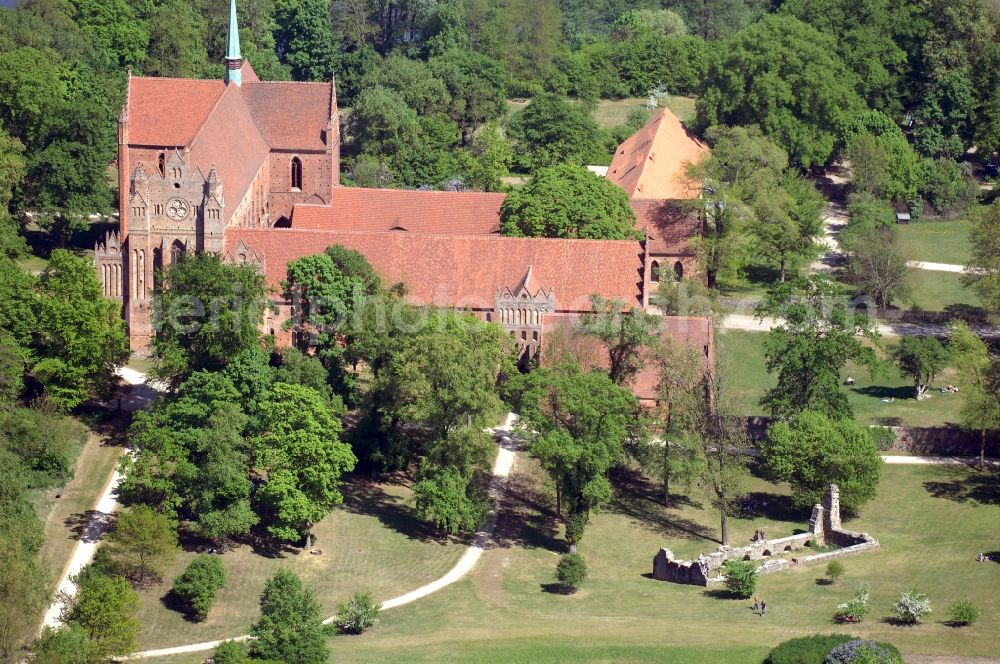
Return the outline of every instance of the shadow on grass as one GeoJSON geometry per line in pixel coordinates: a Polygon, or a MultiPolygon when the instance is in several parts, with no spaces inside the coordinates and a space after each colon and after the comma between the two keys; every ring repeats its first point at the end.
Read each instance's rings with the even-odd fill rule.
{"type": "Polygon", "coordinates": [[[499,515],[494,534],[489,545],[499,548],[508,548],[515,547],[533,549],[541,549],[561,553],[567,551],[567,544],[559,538],[560,521],[546,498],[528,477],[515,472],[508,479],[498,510],[499,515]]]}
{"type": "Polygon", "coordinates": [[[897,400],[914,400],[915,393],[913,386],[887,386],[873,385],[871,386],[850,388],[852,392],[865,396],[882,399],[893,398],[897,400]]]}
{"type": "Polygon", "coordinates": [[[815,584],[819,586],[830,586],[834,585],[833,579],[825,578],[815,578],[815,584]]]}
{"type": "Polygon", "coordinates": [[[794,506],[791,496],[762,492],[753,492],[744,497],[741,511],[735,518],[750,519],[761,517],[777,522],[793,522],[799,524],[808,519],[810,514],[794,506]]]}
{"type": "Polygon", "coordinates": [[[188,605],[172,588],[160,598],[161,605],[168,610],[181,614],[187,622],[194,623],[199,623],[188,605]]]}
{"type": "MultiPolygon", "coordinates": [[[[651,532],[672,537],[691,539],[700,539],[720,544],[722,540],[716,539],[714,530],[690,519],[669,514],[669,510],[651,497],[661,496],[653,484],[636,472],[626,469],[619,469],[612,479],[615,486],[615,496],[607,511],[629,517],[651,532]]],[[[699,508],[701,504],[693,503],[685,497],[671,495],[671,508],[683,504],[699,508]]]]}
{"type": "Polygon", "coordinates": [[[903,418],[892,416],[887,416],[885,417],[877,417],[873,418],[873,422],[878,425],[890,427],[895,426],[902,426],[903,422],[903,418]]]}
{"type": "Polygon", "coordinates": [[[347,511],[358,514],[376,517],[383,525],[408,537],[423,542],[435,542],[443,544],[454,539],[443,535],[431,525],[420,520],[410,506],[406,505],[402,498],[388,494],[375,482],[360,480],[355,480],[344,494],[343,506],[347,511]]]}
{"type": "Polygon", "coordinates": [[[974,501],[984,504],[1000,504],[1000,472],[994,469],[988,469],[983,471],[963,469],[962,471],[955,471],[953,478],[945,481],[927,481],[923,483],[924,488],[935,498],[942,498],[961,503],[969,501],[974,501]]]}
{"type": "Polygon", "coordinates": [[[920,625],[920,622],[908,622],[896,616],[886,616],[879,622],[897,627],[916,627],[920,625]]]}
{"type": "Polygon", "coordinates": [[[568,596],[576,593],[576,588],[558,583],[547,583],[545,584],[540,584],[541,591],[547,593],[568,596]]]}
{"type": "Polygon", "coordinates": [[[702,592],[702,595],[709,598],[724,600],[745,600],[746,598],[741,597],[737,594],[727,589],[721,588],[714,589],[707,589],[702,592]]]}
{"type": "Polygon", "coordinates": [[[96,510],[87,510],[83,512],[75,513],[64,519],[64,524],[73,534],[73,539],[88,543],[96,542],[110,529],[114,521],[113,515],[96,510]]]}

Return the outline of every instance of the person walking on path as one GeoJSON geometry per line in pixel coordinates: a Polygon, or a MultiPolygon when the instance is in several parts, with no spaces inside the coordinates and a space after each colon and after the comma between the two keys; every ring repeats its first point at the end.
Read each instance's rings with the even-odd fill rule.
{"type": "Polygon", "coordinates": [[[765,601],[761,601],[760,608],[760,614],[759,614],[762,618],[765,614],[766,608],[766,603],[765,601]]]}
{"type": "Polygon", "coordinates": [[[759,609],[759,600],[758,596],[754,595],[753,598],[753,610],[756,614],[757,613],[759,609]]]}

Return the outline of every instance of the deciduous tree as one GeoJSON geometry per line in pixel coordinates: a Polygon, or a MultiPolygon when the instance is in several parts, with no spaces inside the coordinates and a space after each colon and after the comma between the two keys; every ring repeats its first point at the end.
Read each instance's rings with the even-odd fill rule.
{"type": "Polygon", "coordinates": [[[873,228],[864,232],[850,243],[851,253],[848,259],[847,278],[872,300],[877,308],[888,308],[893,300],[905,296],[910,291],[910,272],[907,264],[910,259],[910,252],[900,243],[897,232],[891,227],[873,228]]]}
{"type": "Polygon", "coordinates": [[[582,166],[600,159],[604,152],[601,131],[589,111],[582,105],[573,103],[557,95],[545,94],[534,98],[530,104],[511,119],[508,129],[515,145],[515,158],[518,165],[524,169],[534,171],[541,168],[559,165],[571,165],[582,166]]]}
{"type": "Polygon", "coordinates": [[[65,608],[62,620],[82,627],[90,644],[89,651],[95,662],[106,661],[114,657],[126,657],[137,649],[139,632],[142,626],[136,615],[139,611],[139,596],[124,577],[111,577],[91,573],[80,580],[77,593],[71,603],[65,608]]]}
{"type": "Polygon", "coordinates": [[[609,376],[613,382],[619,385],[626,385],[633,382],[646,363],[645,351],[655,346],[658,340],[657,334],[661,322],[659,317],[645,313],[636,307],[628,308],[625,302],[619,299],[609,299],[594,293],[590,298],[594,313],[585,314],[580,320],[579,330],[582,334],[594,337],[602,342],[607,351],[609,376]]]}
{"type": "Polygon", "coordinates": [[[973,213],[970,234],[971,255],[962,278],[964,284],[974,288],[984,306],[995,315],[1000,315],[1000,201],[987,207],[978,210],[973,213]]]}
{"type": "Polygon", "coordinates": [[[158,513],[151,507],[144,505],[137,505],[118,514],[114,528],[108,536],[108,550],[117,567],[134,580],[140,587],[144,585],[149,577],[158,578],[167,564],[171,561],[178,551],[176,527],[167,516],[158,513]]]}
{"type": "Polygon", "coordinates": [[[915,387],[916,399],[920,400],[924,398],[932,382],[937,375],[946,365],[949,358],[945,346],[935,337],[904,336],[892,352],[902,374],[913,379],[915,387]]]}
{"type": "Polygon", "coordinates": [[[284,662],[295,662],[301,664],[323,664],[330,658],[323,629],[321,608],[315,597],[315,589],[303,585],[297,574],[287,570],[280,570],[267,581],[260,599],[260,618],[250,628],[252,654],[255,658],[284,662]]]}

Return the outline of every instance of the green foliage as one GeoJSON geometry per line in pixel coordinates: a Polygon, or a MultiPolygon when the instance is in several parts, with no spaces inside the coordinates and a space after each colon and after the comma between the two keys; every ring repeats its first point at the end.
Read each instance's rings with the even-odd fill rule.
{"type": "Polygon", "coordinates": [[[376,623],[382,606],[375,601],[373,593],[358,593],[354,594],[350,600],[339,605],[334,623],[341,633],[354,634],[361,634],[376,623]]]}
{"type": "Polygon", "coordinates": [[[923,398],[937,374],[945,368],[949,359],[946,347],[935,337],[904,336],[892,351],[893,356],[897,363],[902,374],[911,377],[914,381],[917,399],[923,398]]]}
{"type": "Polygon", "coordinates": [[[516,114],[510,121],[508,128],[510,136],[514,140],[515,162],[521,169],[534,172],[541,168],[559,165],[570,165],[581,166],[601,160],[604,153],[602,133],[588,109],[556,95],[545,94],[535,98],[527,107],[516,114]]]}
{"type": "Polygon", "coordinates": [[[267,305],[263,274],[251,265],[227,264],[217,254],[202,253],[186,256],[181,260],[168,266],[156,284],[154,318],[159,333],[150,342],[155,365],[154,374],[175,387],[198,370],[218,371],[225,368],[231,359],[242,351],[259,344],[260,334],[258,328],[267,305]]]}
{"type": "Polygon", "coordinates": [[[217,646],[212,656],[214,664],[249,664],[250,660],[248,649],[244,643],[237,641],[224,641],[217,646]]]}
{"type": "Polygon", "coordinates": [[[209,612],[215,601],[217,592],[226,583],[226,570],[220,557],[207,554],[203,554],[194,558],[181,575],[176,578],[173,583],[173,591],[185,604],[195,618],[200,621],[206,620],[209,612]]]}
{"type": "Polygon", "coordinates": [[[537,170],[525,186],[509,194],[501,208],[501,230],[504,235],[513,236],[604,239],[634,239],[638,234],[633,228],[635,217],[626,193],[608,180],[592,173],[579,166],[563,164],[537,170]]]}
{"type": "Polygon", "coordinates": [[[804,411],[794,416],[788,421],[777,421],[769,428],[767,441],[762,447],[763,458],[769,469],[777,478],[791,483],[795,505],[805,509],[819,502],[827,485],[832,483],[839,485],[842,511],[855,515],[863,504],[875,497],[879,483],[882,461],[868,428],[848,419],[832,420],[823,413],[804,411]]]}
{"type": "Polygon", "coordinates": [[[826,576],[830,579],[831,583],[836,583],[844,573],[845,569],[842,563],[836,560],[834,560],[827,564],[826,572],[826,576]]]}
{"type": "Polygon", "coordinates": [[[877,448],[881,452],[887,451],[893,448],[897,441],[896,433],[889,427],[871,427],[872,436],[877,448]]]}
{"type": "Polygon", "coordinates": [[[303,664],[323,664],[329,659],[329,650],[326,645],[322,621],[321,607],[315,598],[315,589],[304,586],[296,574],[287,570],[280,570],[267,581],[260,599],[260,618],[250,627],[251,643],[251,654],[254,658],[303,664]]]}
{"type": "Polygon", "coordinates": [[[119,513],[116,519],[114,528],[107,537],[107,549],[117,569],[132,579],[140,586],[144,585],[148,577],[159,578],[162,571],[178,552],[176,527],[168,517],[145,505],[137,505],[119,513]]]}
{"type": "Polygon", "coordinates": [[[102,662],[114,657],[128,656],[137,649],[141,622],[135,617],[139,609],[139,596],[124,578],[105,576],[101,574],[90,574],[79,579],[77,594],[64,610],[63,621],[81,626],[90,644],[88,662],[102,662]]]}
{"type": "Polygon", "coordinates": [[[617,299],[607,299],[600,295],[595,294],[589,297],[594,313],[585,314],[580,320],[578,328],[581,334],[598,339],[605,346],[608,356],[609,378],[618,385],[626,385],[632,382],[645,365],[645,351],[657,343],[660,320],[658,316],[647,314],[635,307],[629,309],[624,301],[617,299]]]}
{"type": "Polygon", "coordinates": [[[91,645],[86,632],[79,624],[73,623],[56,628],[48,626],[44,627],[40,636],[32,645],[33,656],[31,661],[40,664],[88,664],[91,660],[91,645]]]}
{"type": "Polygon", "coordinates": [[[918,624],[922,618],[932,612],[930,606],[930,602],[927,596],[920,593],[913,589],[907,589],[902,592],[899,598],[893,605],[893,610],[896,620],[903,624],[911,625],[918,624]]]}
{"type": "MultiPolygon", "coordinates": [[[[860,586],[851,599],[838,605],[834,618],[838,622],[843,622],[858,623],[863,621],[866,616],[870,613],[870,589],[866,586],[860,586]]],[[[831,579],[835,582],[836,578],[831,575],[831,579]]]]}
{"type": "Polygon", "coordinates": [[[920,193],[937,214],[959,213],[978,200],[979,188],[977,183],[963,171],[963,167],[950,158],[926,159],[921,164],[920,193]]]}
{"type": "Polygon", "coordinates": [[[66,482],[72,477],[73,466],[77,453],[87,441],[88,431],[79,421],[60,414],[25,408],[14,408],[6,412],[0,412],[0,448],[19,458],[20,472],[25,485],[32,488],[47,487],[66,482]]]}
{"type": "Polygon", "coordinates": [[[789,268],[797,269],[799,265],[819,255],[819,246],[815,240],[823,231],[823,215],[825,200],[811,182],[796,174],[788,173],[778,182],[769,187],[758,189],[750,202],[753,212],[753,220],[750,230],[757,241],[755,245],[760,252],[759,256],[777,264],[781,281],[785,280],[789,268]]]}
{"type": "Polygon", "coordinates": [[[335,43],[329,21],[329,5],[323,0],[276,0],[274,7],[275,27],[274,34],[276,50],[282,63],[288,66],[295,80],[329,80],[334,68],[336,58],[335,43]]]}
{"type": "Polygon", "coordinates": [[[267,473],[267,480],[259,489],[256,496],[269,531],[274,537],[297,543],[313,524],[321,519],[336,505],[344,501],[339,489],[342,476],[354,468],[357,459],[348,445],[340,441],[341,423],[321,394],[307,387],[277,383],[262,404],[262,435],[253,438],[252,445],[257,467],[267,473]]]}
{"type": "Polygon", "coordinates": [[[846,155],[851,160],[852,179],[851,186],[853,191],[880,199],[908,203],[916,198],[922,175],[919,159],[899,127],[888,117],[877,111],[869,111],[856,119],[849,130],[846,145],[846,155]]]}
{"type": "Polygon", "coordinates": [[[39,328],[35,344],[38,359],[33,369],[51,402],[68,409],[75,407],[91,394],[107,395],[117,385],[116,368],[124,363],[129,354],[127,337],[117,305],[103,297],[101,286],[91,263],[64,250],[55,250],[39,280],[37,315],[39,328]]]}
{"type": "Polygon", "coordinates": [[[840,138],[849,119],[863,108],[863,102],[853,88],[856,79],[836,53],[836,43],[832,38],[790,16],[771,15],[748,27],[724,42],[714,54],[709,65],[704,95],[698,99],[698,122],[703,128],[718,124],[759,124],[765,133],[786,150],[796,164],[804,168],[823,165],[832,157],[840,146],[840,138]]]}
{"type": "Polygon", "coordinates": [[[567,506],[574,529],[567,520],[566,537],[570,544],[576,544],[580,539],[590,511],[597,510],[611,499],[611,486],[606,476],[607,472],[621,460],[624,445],[633,435],[631,428],[638,405],[632,392],[613,383],[604,372],[581,372],[576,365],[566,365],[557,369],[539,368],[521,377],[519,387],[520,431],[529,443],[531,452],[541,463],[556,485],[558,506],[567,506]]]}
{"type": "Polygon", "coordinates": [[[1000,427],[1000,363],[991,360],[985,342],[963,322],[955,322],[953,326],[948,348],[954,364],[958,370],[963,388],[962,396],[961,421],[963,426],[980,432],[980,468],[985,466],[986,431],[1000,427]]]}
{"type": "Polygon", "coordinates": [[[978,607],[968,600],[958,600],[949,605],[947,613],[948,621],[955,626],[970,626],[977,622],[982,615],[982,611],[978,607]]]}
{"type": "Polygon", "coordinates": [[[795,638],[781,643],[770,652],[764,664],[823,664],[826,657],[834,647],[852,640],[852,636],[840,634],[833,634],[829,635],[815,635],[795,638]]]}
{"type": "Polygon", "coordinates": [[[752,562],[739,560],[726,560],[722,567],[722,572],[725,577],[725,584],[728,591],[739,598],[749,598],[755,593],[758,580],[758,575],[756,567],[752,562]]]}
{"type": "Polygon", "coordinates": [[[506,187],[503,180],[509,173],[513,160],[513,150],[501,125],[495,122],[489,122],[478,130],[472,139],[469,151],[470,156],[466,168],[465,185],[471,189],[496,192],[504,191],[506,187]]]}
{"type": "Polygon", "coordinates": [[[586,564],[582,556],[576,553],[568,553],[561,556],[556,568],[556,581],[564,588],[574,591],[586,580],[588,572],[586,564]]]}
{"type": "Polygon", "coordinates": [[[507,75],[499,62],[485,55],[464,48],[450,49],[428,61],[429,68],[444,84],[450,97],[446,112],[449,118],[459,125],[463,145],[468,139],[483,123],[499,121],[506,112],[506,95],[507,75]]]}
{"type": "Polygon", "coordinates": [[[878,199],[866,194],[853,193],[849,195],[847,208],[850,218],[847,227],[842,230],[839,239],[842,245],[849,250],[862,247],[867,243],[865,236],[874,231],[881,231],[892,228],[896,224],[895,210],[888,201],[878,199]]]}
{"type": "Polygon", "coordinates": [[[890,644],[881,644],[874,641],[855,639],[833,648],[823,664],[903,664],[903,660],[898,650],[890,644]]]}
{"type": "Polygon", "coordinates": [[[462,474],[460,470],[449,467],[436,468],[424,465],[421,471],[422,478],[413,486],[416,512],[419,518],[450,534],[465,533],[474,533],[488,515],[489,505],[488,500],[475,489],[470,476],[462,474]]]}
{"type": "Polygon", "coordinates": [[[1000,202],[995,202],[990,206],[981,208],[973,212],[970,234],[970,243],[972,251],[963,279],[963,283],[973,287],[985,308],[995,315],[1000,315],[1000,202]]]}

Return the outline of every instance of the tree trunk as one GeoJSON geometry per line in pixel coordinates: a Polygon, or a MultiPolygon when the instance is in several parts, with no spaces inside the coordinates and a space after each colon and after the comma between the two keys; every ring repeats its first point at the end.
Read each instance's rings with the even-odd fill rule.
{"type": "Polygon", "coordinates": [[[723,501],[723,506],[720,510],[721,516],[721,532],[722,546],[729,546],[728,520],[727,510],[723,501]]]}
{"type": "Polygon", "coordinates": [[[306,537],[305,546],[305,550],[309,551],[312,547],[312,536],[311,531],[307,533],[306,537]]]}
{"type": "Polygon", "coordinates": [[[786,281],[786,260],[783,256],[780,260],[780,282],[783,283],[786,281]]]}
{"type": "Polygon", "coordinates": [[[985,469],[985,454],[986,436],[986,432],[985,428],[980,431],[981,436],[980,447],[980,453],[979,468],[981,471],[985,469]]]}
{"type": "Polygon", "coordinates": [[[561,490],[557,482],[555,489],[556,489],[556,512],[558,517],[562,519],[561,504],[561,490]]]}
{"type": "Polygon", "coordinates": [[[662,470],[663,492],[663,502],[664,506],[669,506],[669,488],[670,478],[669,455],[669,447],[668,441],[665,440],[663,446],[663,461],[662,470]]]}
{"type": "Polygon", "coordinates": [[[923,399],[926,395],[927,387],[926,385],[922,385],[919,379],[915,380],[916,398],[918,401],[923,399]]]}

